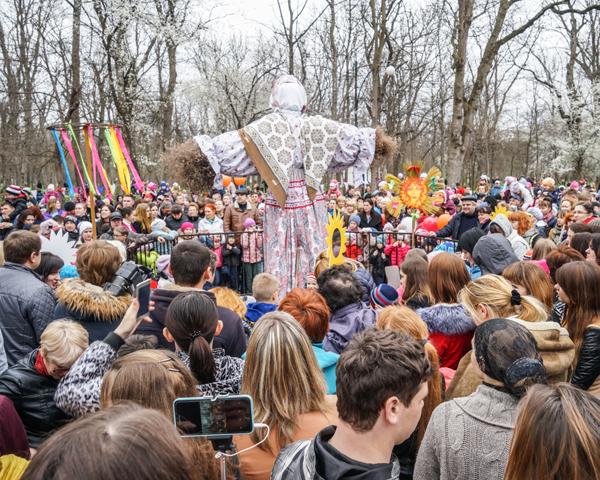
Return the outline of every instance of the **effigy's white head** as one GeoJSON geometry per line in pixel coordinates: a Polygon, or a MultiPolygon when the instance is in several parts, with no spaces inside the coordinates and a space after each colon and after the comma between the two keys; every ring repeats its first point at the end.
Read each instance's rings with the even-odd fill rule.
{"type": "Polygon", "coordinates": [[[299,81],[292,75],[283,75],[273,82],[270,100],[270,108],[284,110],[300,113],[302,113],[307,103],[307,97],[305,89],[299,81]]]}

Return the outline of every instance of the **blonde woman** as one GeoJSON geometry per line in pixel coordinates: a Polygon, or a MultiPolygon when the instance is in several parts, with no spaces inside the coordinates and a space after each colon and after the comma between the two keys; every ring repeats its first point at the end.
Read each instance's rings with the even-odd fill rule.
{"type": "MultiPolygon", "coordinates": [[[[478,326],[493,318],[505,318],[517,322],[529,330],[535,338],[550,382],[565,381],[575,353],[574,346],[567,331],[556,322],[548,321],[545,307],[538,299],[528,295],[522,295],[504,278],[497,275],[485,275],[463,287],[458,298],[478,326]]],[[[463,356],[450,386],[447,391],[447,397],[452,398],[467,396],[474,392],[481,382],[470,361],[471,351],[463,356]]]]}
{"type": "Polygon", "coordinates": [[[30,448],[37,448],[52,431],[66,423],[69,417],[58,408],[54,400],[54,395],[61,378],[65,376],[73,364],[88,346],[89,337],[87,331],[78,323],[66,320],[59,320],[50,323],[43,332],[40,339],[40,348],[34,350],[0,376],[0,393],[11,400],[25,427],[30,448]]]}
{"type": "Polygon", "coordinates": [[[417,428],[411,437],[403,443],[394,447],[394,452],[402,465],[412,473],[418,449],[433,411],[443,401],[443,379],[439,369],[439,358],[435,347],[428,341],[428,331],[427,326],[417,313],[408,307],[400,306],[390,306],[380,311],[376,323],[377,329],[384,329],[404,333],[425,344],[424,349],[431,365],[432,375],[428,380],[428,392],[417,428]]]}
{"type": "Polygon", "coordinates": [[[148,234],[152,233],[152,229],[151,224],[152,221],[150,213],[148,204],[144,203],[139,203],[134,212],[134,221],[132,222],[132,226],[136,233],[141,234],[148,234]]]}
{"type": "Polygon", "coordinates": [[[244,302],[242,301],[240,296],[232,289],[224,287],[217,287],[210,290],[216,297],[217,306],[230,309],[238,315],[242,319],[246,317],[247,308],[244,302]]]}
{"type": "MultiPolygon", "coordinates": [[[[337,422],[337,412],[334,397],[326,396],[326,385],[312,349],[311,342],[303,328],[290,314],[278,311],[266,314],[256,325],[249,342],[242,383],[242,393],[253,396],[255,421],[264,423],[270,426],[270,437],[256,448],[239,455],[241,472],[246,480],[269,479],[276,458],[282,448],[296,441],[311,439],[322,429],[337,422]]],[[[238,452],[254,444],[262,437],[255,433],[250,436],[237,436],[235,441],[238,452]]]]}

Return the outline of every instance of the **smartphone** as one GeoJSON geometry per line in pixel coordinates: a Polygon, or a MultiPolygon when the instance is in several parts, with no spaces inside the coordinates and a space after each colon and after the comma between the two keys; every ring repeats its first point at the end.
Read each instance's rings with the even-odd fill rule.
{"type": "Polygon", "coordinates": [[[151,290],[151,281],[152,280],[148,279],[143,281],[136,285],[135,290],[135,297],[138,301],[140,305],[137,316],[143,316],[148,314],[151,290]]]}
{"type": "Polygon", "coordinates": [[[217,439],[232,435],[249,434],[254,430],[252,397],[246,395],[233,395],[229,396],[180,398],[174,400],[173,407],[174,423],[184,437],[195,437],[199,436],[217,439]]]}

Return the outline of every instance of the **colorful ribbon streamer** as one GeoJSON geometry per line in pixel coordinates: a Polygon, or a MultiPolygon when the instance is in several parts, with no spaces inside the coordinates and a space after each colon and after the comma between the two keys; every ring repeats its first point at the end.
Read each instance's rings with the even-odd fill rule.
{"type": "Polygon", "coordinates": [[[65,129],[61,129],[61,136],[64,144],[68,152],[71,159],[75,166],[80,182],[80,186],[82,190],[82,194],[84,199],[87,197],[85,187],[85,182],[77,161],[73,148],[71,141],[65,129]]]}
{"type": "Polygon", "coordinates": [[[130,194],[130,186],[131,184],[128,170],[117,144],[116,137],[113,135],[114,131],[113,127],[104,129],[105,137],[109,146],[109,147],[113,161],[116,167],[120,185],[126,194],[130,194]]]}
{"type": "Polygon", "coordinates": [[[56,144],[58,149],[59,154],[65,173],[67,183],[69,189],[70,197],[73,198],[75,193],[73,185],[67,163],[65,155],[62,146],[60,142],[59,136],[54,127],[51,131],[56,144]]]}
{"type": "MultiPolygon", "coordinates": [[[[97,147],[95,143],[92,125],[88,124],[84,130],[84,137],[91,152],[93,168],[95,178],[97,171],[100,175],[100,177],[107,196],[112,201],[112,192],[108,178],[108,176],[101,162],[97,147]]],[[[96,178],[94,180],[96,183],[96,178]]]]}
{"type": "MultiPolygon", "coordinates": [[[[77,148],[85,176],[88,183],[88,187],[90,191],[90,195],[93,197],[96,191],[95,188],[95,184],[93,184],[86,166],[86,162],[81,151],[78,141],[72,126],[69,122],[66,126],[69,133],[77,148]]],[[[70,146],[72,152],[73,148],[69,140],[69,144],[70,146]]],[[[66,147],[69,148],[69,146],[66,147]]]]}
{"type": "Polygon", "coordinates": [[[122,153],[133,176],[136,188],[140,192],[142,192],[144,188],[144,184],[139,174],[136,169],[134,164],[130,157],[129,153],[124,142],[121,131],[119,127],[114,128],[116,135],[116,137],[122,153]]]}

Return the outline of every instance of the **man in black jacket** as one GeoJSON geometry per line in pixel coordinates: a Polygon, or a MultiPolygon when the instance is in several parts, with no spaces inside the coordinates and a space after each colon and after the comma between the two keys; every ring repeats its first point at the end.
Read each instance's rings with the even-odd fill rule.
{"type": "Polygon", "coordinates": [[[271,476],[273,480],[353,479],[390,480],[400,478],[400,465],[393,451],[394,445],[400,445],[411,436],[419,421],[423,406],[423,401],[428,392],[427,381],[431,374],[431,366],[420,343],[404,334],[390,330],[370,329],[355,336],[342,353],[337,363],[337,407],[339,418],[337,426],[329,426],[319,432],[313,440],[299,441],[284,448],[277,458],[271,476]]]}
{"type": "Polygon", "coordinates": [[[9,367],[13,365],[25,355],[38,347],[41,334],[53,317],[56,301],[51,289],[33,270],[39,266],[40,260],[41,241],[39,236],[29,231],[21,230],[10,234],[3,243],[4,254],[6,263],[0,269],[0,325],[4,341],[4,347],[9,367]]]}
{"type": "Polygon", "coordinates": [[[476,209],[477,209],[477,198],[474,196],[466,196],[461,199],[462,207],[462,211],[454,216],[446,226],[434,233],[437,238],[451,238],[458,241],[464,233],[472,228],[479,227],[479,222],[476,209]]]}
{"type": "Polygon", "coordinates": [[[7,202],[11,204],[14,209],[10,216],[10,221],[14,223],[17,218],[27,207],[27,198],[25,194],[19,186],[14,185],[10,185],[5,188],[4,197],[7,202]]]}
{"type": "MultiPolygon", "coordinates": [[[[209,291],[203,290],[204,284],[211,280],[214,274],[210,269],[211,257],[211,251],[195,240],[181,241],[172,250],[169,266],[169,274],[173,277],[175,284],[153,291],[151,298],[154,303],[154,311],[150,313],[151,323],[142,323],[135,333],[156,335],[162,348],[174,349],[173,345],[167,342],[162,333],[166,322],[166,312],[171,302],[176,296],[185,291],[196,290],[200,291],[211,298],[216,303],[216,297],[209,291]]],[[[220,334],[214,337],[213,348],[222,348],[227,356],[240,357],[246,350],[247,340],[243,328],[241,319],[232,310],[217,306],[219,318],[223,323],[223,328],[220,334]]]]}

